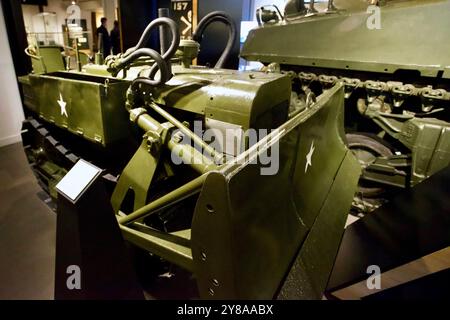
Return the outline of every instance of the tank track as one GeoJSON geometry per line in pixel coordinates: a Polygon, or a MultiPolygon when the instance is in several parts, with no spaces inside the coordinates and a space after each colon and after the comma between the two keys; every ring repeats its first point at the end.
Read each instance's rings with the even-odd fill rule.
{"type": "Polygon", "coordinates": [[[39,185],[54,199],[56,199],[56,194],[53,188],[66,173],[80,158],[69,150],[50,134],[50,133],[42,123],[32,117],[28,117],[23,123],[22,130],[22,139],[25,152],[31,168],[37,179],[39,185]]]}
{"type": "MultiPolygon", "coordinates": [[[[73,152],[68,147],[64,145],[47,129],[45,124],[30,116],[23,122],[22,131],[22,139],[25,152],[31,168],[39,184],[46,193],[55,201],[57,197],[55,186],[81,157],[73,152]]],[[[106,183],[108,190],[112,192],[118,178],[110,174],[104,169],[102,177],[106,183]]]]}
{"type": "Polygon", "coordinates": [[[401,106],[403,101],[411,97],[419,97],[425,106],[439,105],[441,102],[450,102],[450,92],[444,89],[439,88],[435,88],[431,85],[428,85],[420,87],[416,85],[395,81],[363,80],[359,78],[353,78],[333,75],[310,73],[312,72],[299,72],[297,76],[303,86],[307,87],[314,82],[319,82],[324,90],[335,85],[338,81],[342,81],[345,88],[346,98],[348,98],[354,90],[361,88],[366,90],[368,96],[375,96],[383,94],[388,94],[392,96],[395,108],[401,106]]]}

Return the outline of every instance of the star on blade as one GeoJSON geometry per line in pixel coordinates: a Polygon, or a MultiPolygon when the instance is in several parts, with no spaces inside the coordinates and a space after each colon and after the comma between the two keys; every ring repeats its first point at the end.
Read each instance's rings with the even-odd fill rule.
{"type": "Polygon", "coordinates": [[[170,271],[159,275],[160,278],[169,278],[169,279],[173,277],[175,274],[170,272],[170,271]]]}
{"type": "Polygon", "coordinates": [[[312,156],[314,152],[315,148],[314,145],[314,141],[312,141],[309,153],[306,156],[306,161],[305,170],[305,174],[307,171],[309,166],[312,166],[312,156]]]}
{"type": "Polygon", "coordinates": [[[66,109],[66,102],[63,100],[62,95],[60,92],[60,99],[58,100],[57,101],[61,109],[61,116],[65,115],[67,118],[68,116],[66,109]]]}

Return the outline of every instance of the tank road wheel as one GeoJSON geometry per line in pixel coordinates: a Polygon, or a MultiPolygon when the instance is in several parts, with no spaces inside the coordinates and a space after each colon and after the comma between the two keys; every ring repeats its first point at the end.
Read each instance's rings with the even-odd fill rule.
{"type": "MultiPolygon", "coordinates": [[[[375,161],[376,158],[382,156],[390,156],[394,154],[391,149],[385,141],[375,135],[364,133],[350,133],[346,135],[348,146],[358,160],[363,169],[375,161]]],[[[364,180],[360,178],[357,192],[353,200],[351,213],[356,215],[361,216],[374,210],[387,201],[384,197],[387,189],[379,183],[364,180]]]]}

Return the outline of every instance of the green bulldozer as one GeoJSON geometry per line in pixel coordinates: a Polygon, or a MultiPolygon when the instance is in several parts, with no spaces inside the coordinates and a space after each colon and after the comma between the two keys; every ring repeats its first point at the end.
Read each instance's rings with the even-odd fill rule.
{"type": "Polygon", "coordinates": [[[450,46],[436,34],[449,31],[447,15],[450,1],[392,1],[375,7],[381,11],[381,29],[371,30],[366,24],[369,12],[337,9],[331,0],[322,13],[314,8],[313,0],[307,9],[302,1],[288,1],[284,13],[264,7],[257,11],[259,27],[251,31],[242,49],[241,57],[265,64],[261,71],[241,71],[222,69],[236,36],[236,29],[229,15],[219,11],[208,14],[199,24],[191,39],[181,39],[176,22],[161,16],[150,23],[135,46],[120,54],[108,56],[102,64],[91,63],[76,51],[77,68],[70,69],[59,47],[28,48],[27,53],[33,61],[34,72],[19,79],[23,90],[26,119],[23,132],[25,151],[40,184],[55,199],[61,196],[55,187],[71,168],[83,158],[100,169],[123,240],[166,263],[178,266],[192,275],[200,298],[226,299],[321,298],[331,272],[349,211],[365,214],[380,205],[397,189],[411,187],[449,164],[450,150],[446,118],[448,114],[450,63],[443,47],[450,46]],[[230,40],[215,67],[192,65],[199,51],[204,30],[213,22],[225,23],[230,40]],[[157,27],[160,31],[160,51],[146,47],[150,35],[157,27]],[[414,15],[428,22],[416,26],[407,21],[414,15]]]}

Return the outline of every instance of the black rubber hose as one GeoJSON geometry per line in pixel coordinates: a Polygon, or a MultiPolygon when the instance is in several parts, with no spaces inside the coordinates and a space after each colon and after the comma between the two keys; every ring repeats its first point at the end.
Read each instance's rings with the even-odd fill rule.
{"type": "Polygon", "coordinates": [[[172,36],[172,40],[170,45],[166,52],[162,56],[165,61],[169,60],[175,53],[179,45],[180,39],[180,35],[178,27],[176,23],[172,19],[165,17],[161,17],[154,20],[147,26],[142,35],[136,46],[129,49],[125,52],[124,57],[126,57],[136,50],[144,47],[148,41],[151,35],[151,31],[156,27],[163,25],[167,25],[169,28],[172,36]]]}
{"type": "MultiPolygon", "coordinates": [[[[168,49],[162,54],[162,58],[166,61],[169,71],[169,78],[168,80],[172,77],[170,65],[170,60],[175,54],[179,46],[180,40],[180,35],[178,26],[171,18],[162,17],[157,19],[161,19],[161,23],[157,25],[168,24],[172,37],[171,43],[168,49]]],[[[149,77],[154,78],[158,69],[156,65],[153,65],[150,70],[149,77]]],[[[167,41],[161,38],[160,41],[167,41]]]]}
{"type": "Polygon", "coordinates": [[[141,48],[136,50],[129,54],[124,58],[115,66],[118,69],[122,69],[132,62],[140,57],[144,56],[149,57],[155,61],[154,68],[160,70],[160,80],[154,80],[154,75],[144,79],[149,80],[145,83],[155,86],[163,84],[168,81],[171,77],[171,72],[170,72],[168,64],[158,52],[152,49],[148,48],[141,48]]]}
{"type": "MultiPolygon", "coordinates": [[[[172,19],[165,17],[161,17],[154,20],[147,26],[142,35],[136,46],[129,49],[125,52],[124,57],[127,58],[135,52],[145,46],[149,39],[150,38],[152,29],[159,26],[166,25],[169,27],[172,37],[171,43],[168,49],[163,53],[162,57],[166,62],[169,73],[167,81],[172,77],[169,65],[170,60],[175,53],[179,45],[180,39],[180,35],[178,27],[176,23],[172,19]]],[[[159,66],[156,64],[151,67],[149,74],[149,78],[152,79],[154,78],[158,70],[159,66]]]]}
{"type": "Polygon", "coordinates": [[[193,35],[193,40],[194,40],[200,43],[202,39],[205,29],[213,22],[221,22],[225,24],[228,28],[228,40],[226,46],[219,59],[215,65],[215,68],[223,68],[225,63],[229,57],[234,44],[236,40],[237,34],[236,27],[234,22],[230,15],[225,12],[221,11],[214,11],[205,16],[199,23],[193,35]]]}
{"type": "MultiPolygon", "coordinates": [[[[171,32],[169,31],[167,27],[163,26],[160,26],[159,29],[160,50],[160,53],[163,54],[167,51],[167,49],[170,45],[170,36],[167,34],[171,32]]],[[[168,8],[159,8],[158,11],[158,17],[169,17],[170,13],[168,8]]]]}

